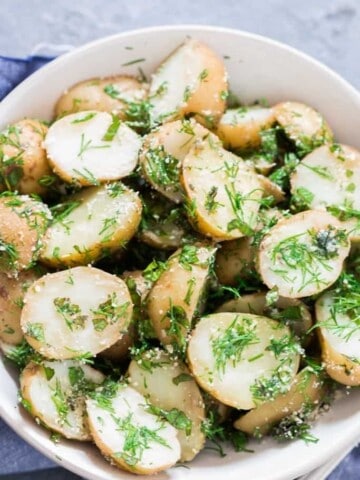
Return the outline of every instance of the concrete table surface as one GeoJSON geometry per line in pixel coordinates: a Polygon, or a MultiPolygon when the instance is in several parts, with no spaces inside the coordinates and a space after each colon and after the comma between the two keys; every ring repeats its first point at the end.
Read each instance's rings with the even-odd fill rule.
{"type": "MultiPolygon", "coordinates": [[[[295,47],[313,56],[338,72],[356,87],[360,89],[360,0],[354,0],[214,0],[37,0],[0,0],[0,55],[23,57],[35,51],[41,52],[41,44],[53,44],[67,46],[77,46],[100,37],[131,29],[155,25],[192,23],[223,26],[241,29],[271,37],[295,47]]],[[[0,473],[5,475],[53,466],[50,462],[24,443],[7,427],[0,421],[0,473]]],[[[354,451],[332,475],[332,480],[354,480],[360,478],[360,451],[354,451]]],[[[13,477],[24,480],[29,478],[67,480],[75,477],[58,469],[55,477],[47,471],[40,473],[13,477]]]]}

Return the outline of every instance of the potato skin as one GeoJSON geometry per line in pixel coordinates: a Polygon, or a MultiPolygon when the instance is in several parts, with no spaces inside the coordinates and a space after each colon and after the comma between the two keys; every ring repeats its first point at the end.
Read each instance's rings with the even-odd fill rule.
{"type": "Polygon", "coordinates": [[[1,182],[1,190],[8,190],[17,191],[22,194],[32,194],[45,195],[47,192],[47,187],[41,184],[41,179],[51,176],[52,172],[48,162],[46,152],[42,144],[48,130],[47,126],[38,120],[27,118],[10,125],[0,136],[0,154],[4,156],[0,162],[1,182]],[[10,164],[6,167],[5,163],[8,159],[10,164]],[[9,159],[13,159],[10,163],[9,159]]]}
{"type": "Polygon", "coordinates": [[[91,110],[104,111],[109,113],[116,112],[121,118],[125,118],[126,102],[120,99],[121,97],[125,99],[129,102],[140,101],[146,98],[148,88],[146,84],[139,82],[135,77],[121,75],[102,79],[98,78],[88,79],[70,87],[59,99],[55,107],[55,117],[58,117],[86,110],[91,110]]]}

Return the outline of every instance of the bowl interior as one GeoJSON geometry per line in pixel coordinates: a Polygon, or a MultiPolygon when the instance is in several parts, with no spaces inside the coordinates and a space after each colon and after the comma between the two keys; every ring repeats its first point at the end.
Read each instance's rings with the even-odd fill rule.
{"type": "MultiPolygon", "coordinates": [[[[181,26],[177,27],[158,27],[116,35],[90,44],[60,58],[33,75],[13,91],[0,105],[0,128],[25,116],[50,119],[56,100],[65,89],[78,81],[97,76],[107,76],[120,73],[135,75],[139,73],[139,67],[148,76],[168,54],[189,35],[207,43],[224,58],[229,75],[231,89],[245,104],[264,97],[272,104],[282,100],[298,100],[309,104],[321,111],[340,141],[360,148],[359,124],[360,110],[360,96],[357,91],[338,76],[322,65],[297,51],[261,37],[236,31],[211,27],[181,26]],[[144,59],[136,63],[124,65],[138,59],[144,59]]],[[[175,479],[195,478],[199,480],[218,479],[221,474],[229,479],[248,478],[255,480],[288,480],[309,471],[327,460],[340,449],[348,446],[358,438],[360,427],[360,414],[357,410],[360,400],[360,391],[354,391],[336,401],[330,412],[322,416],[314,429],[314,433],[319,439],[318,443],[307,446],[302,442],[279,445],[270,440],[251,444],[254,453],[235,453],[229,450],[226,458],[220,458],[213,451],[205,450],[189,465],[191,469],[175,468],[154,478],[161,480],[168,478],[175,479]]],[[[87,478],[106,480],[117,478],[134,479],[133,475],[118,471],[106,463],[91,445],[63,441],[56,445],[50,440],[48,432],[36,425],[30,417],[18,407],[17,396],[18,385],[16,372],[6,362],[0,361],[0,375],[2,387],[0,391],[0,414],[21,436],[53,460],[87,478]]]]}

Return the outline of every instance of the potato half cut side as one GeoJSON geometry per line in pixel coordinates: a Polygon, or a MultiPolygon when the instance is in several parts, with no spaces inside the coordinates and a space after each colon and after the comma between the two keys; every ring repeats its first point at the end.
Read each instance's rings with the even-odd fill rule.
{"type": "Polygon", "coordinates": [[[37,119],[23,119],[7,127],[0,135],[0,186],[1,190],[17,191],[22,194],[34,194],[43,195],[47,193],[46,180],[52,172],[49,165],[45,150],[43,146],[43,141],[49,128],[37,119]]]}
{"type": "Polygon", "coordinates": [[[283,220],[273,227],[261,242],[259,250],[258,265],[259,272],[264,282],[270,289],[277,287],[280,296],[292,298],[298,298],[313,295],[321,292],[333,284],[340,275],[344,260],[348,255],[350,247],[347,235],[336,218],[326,212],[310,210],[295,215],[288,219],[283,220]]]}
{"type": "Polygon", "coordinates": [[[56,267],[82,265],[91,263],[110,253],[121,249],[130,238],[135,234],[141,218],[142,207],[139,195],[119,182],[104,186],[85,189],[67,199],[65,203],[60,205],[55,213],[54,221],[48,230],[44,248],[41,255],[41,262],[56,267]]]}
{"type": "Polygon", "coordinates": [[[184,363],[169,356],[169,354],[159,349],[153,349],[132,360],[129,366],[128,372],[130,385],[141,393],[153,407],[153,411],[157,412],[173,425],[178,431],[178,437],[181,447],[181,454],[180,461],[191,461],[204,446],[205,436],[202,431],[202,423],[205,418],[205,412],[204,403],[199,389],[184,363]]]}
{"type": "Polygon", "coordinates": [[[159,67],[152,78],[149,95],[153,107],[150,111],[153,123],[161,123],[181,117],[187,114],[196,114],[198,120],[206,125],[213,126],[225,110],[225,101],[227,94],[227,76],[223,62],[208,46],[194,39],[188,39],[169,56],[159,67]]]}
{"type": "Polygon", "coordinates": [[[220,144],[219,139],[208,130],[192,119],[188,120],[184,119],[170,122],[160,126],[145,137],[140,156],[140,164],[145,177],[152,187],[171,200],[176,203],[180,203],[183,199],[183,191],[180,181],[180,174],[182,162],[194,144],[198,141],[210,135],[213,142],[220,144]]]}
{"type": "Polygon", "coordinates": [[[275,425],[283,419],[297,413],[301,414],[304,409],[310,411],[318,407],[325,395],[327,390],[323,380],[320,376],[313,372],[311,368],[307,367],[297,374],[289,391],[283,395],[280,395],[270,402],[266,402],[241,416],[234,424],[234,427],[250,435],[260,437],[268,433],[272,428],[275,425]]]}
{"type": "Polygon", "coordinates": [[[216,248],[206,245],[186,245],[181,249],[177,250],[170,258],[167,263],[166,268],[155,283],[146,300],[146,310],[158,339],[165,345],[178,349],[183,352],[186,348],[187,336],[191,328],[193,317],[200,314],[199,310],[216,248]]]}
{"type": "Polygon", "coordinates": [[[299,151],[302,155],[310,152],[322,144],[329,143],[333,140],[333,133],[321,114],[309,106],[298,102],[289,101],[280,103],[273,107],[277,123],[284,129],[285,133],[295,144],[299,151]]]}
{"type": "Polygon", "coordinates": [[[216,133],[223,141],[225,146],[234,149],[249,149],[258,147],[261,143],[261,138],[260,134],[262,130],[270,128],[275,121],[274,111],[270,108],[264,108],[256,105],[254,106],[234,108],[226,110],[219,122],[216,133]]]}
{"type": "Polygon", "coordinates": [[[129,386],[122,384],[115,384],[107,388],[99,389],[87,402],[88,419],[91,432],[95,443],[106,458],[110,459],[114,465],[130,472],[140,474],[154,474],[173,466],[180,458],[180,446],[177,436],[177,430],[169,423],[157,415],[150,413],[145,397],[129,386]]]}
{"type": "Polygon", "coordinates": [[[143,101],[147,95],[148,86],[133,77],[121,75],[113,77],[88,79],[70,87],[59,99],[55,107],[55,117],[58,117],[86,110],[104,111],[110,113],[115,113],[122,119],[126,119],[126,112],[129,103],[143,101]]]}
{"type": "Polygon", "coordinates": [[[26,339],[31,346],[45,357],[52,359],[68,359],[80,357],[92,357],[114,344],[127,330],[132,314],[132,302],[127,286],[122,280],[115,276],[91,267],[77,267],[68,270],[46,275],[35,282],[27,291],[24,298],[24,306],[21,317],[21,325],[26,339]]]}
{"type": "Polygon", "coordinates": [[[217,309],[217,312],[225,312],[248,313],[267,316],[275,320],[279,320],[290,328],[292,332],[302,340],[312,326],[312,317],[309,309],[304,302],[297,299],[291,298],[278,297],[276,301],[270,307],[267,303],[266,291],[245,295],[240,297],[226,302],[217,309]]]}
{"type": "Polygon", "coordinates": [[[0,197],[0,270],[10,276],[16,276],[19,271],[30,268],[37,259],[44,244],[45,233],[51,218],[51,214],[47,206],[40,201],[31,198],[25,195],[16,195],[11,194],[0,197]]]}
{"type": "Polygon", "coordinates": [[[35,280],[41,277],[41,271],[37,269],[32,269],[30,270],[20,272],[16,278],[9,278],[5,273],[0,273],[0,339],[5,342],[12,345],[17,345],[23,340],[23,334],[20,323],[21,312],[23,305],[23,299],[26,292],[35,280]]]}
{"type": "Polygon", "coordinates": [[[106,112],[86,111],[66,116],[54,122],[47,133],[44,143],[50,163],[55,173],[66,182],[84,186],[98,185],[105,182],[120,179],[132,173],[138,163],[138,156],[141,145],[141,137],[117,117],[106,112]]]}
{"type": "Polygon", "coordinates": [[[21,373],[20,380],[20,389],[23,403],[31,415],[37,419],[48,428],[63,435],[65,438],[84,441],[90,441],[91,437],[87,423],[85,404],[85,396],[98,385],[102,383],[105,377],[102,373],[89,366],[77,361],[68,360],[66,361],[44,361],[40,364],[30,362],[21,373]]]}
{"type": "Polygon", "coordinates": [[[360,355],[359,346],[360,338],[359,315],[359,288],[358,286],[353,289],[338,290],[338,289],[328,291],[317,300],[315,307],[323,361],[325,364],[328,375],[338,382],[350,386],[360,386],[360,355]]]}
{"type": "Polygon", "coordinates": [[[216,313],[200,319],[190,338],[187,354],[190,368],[198,384],[205,390],[224,404],[240,409],[250,409],[264,402],[272,400],[280,394],[288,392],[298,369],[300,346],[290,332],[288,327],[268,318],[250,314],[216,313]]]}
{"type": "Polygon", "coordinates": [[[187,199],[187,211],[189,219],[195,228],[202,233],[219,241],[224,240],[229,240],[251,234],[256,224],[262,197],[264,192],[256,173],[240,158],[213,143],[210,137],[194,145],[183,161],[182,181],[187,199]]]}
{"type": "Polygon", "coordinates": [[[345,145],[334,144],[319,147],[302,159],[294,171],[291,176],[291,192],[294,197],[298,196],[307,198],[307,207],[313,209],[328,209],[341,219],[346,218],[351,218],[351,212],[359,215],[360,207],[360,152],[345,145]]]}

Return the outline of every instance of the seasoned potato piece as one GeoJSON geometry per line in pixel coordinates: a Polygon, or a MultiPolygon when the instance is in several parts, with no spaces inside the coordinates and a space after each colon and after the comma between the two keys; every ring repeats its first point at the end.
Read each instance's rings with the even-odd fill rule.
{"type": "Polygon", "coordinates": [[[227,96],[227,75],[223,62],[208,46],[194,39],[188,39],[169,56],[159,67],[153,76],[150,88],[150,96],[153,107],[150,112],[153,123],[161,123],[181,117],[188,114],[196,114],[197,120],[210,128],[216,124],[225,109],[225,100],[227,96]]]}
{"type": "Polygon", "coordinates": [[[0,197],[0,270],[10,276],[16,276],[19,271],[29,268],[38,258],[44,243],[45,233],[51,218],[51,214],[47,206],[41,202],[24,195],[7,194],[0,197]]]}
{"type": "Polygon", "coordinates": [[[40,364],[31,362],[22,372],[20,378],[20,387],[22,398],[26,405],[29,413],[50,429],[59,433],[69,439],[89,441],[91,437],[87,423],[85,404],[85,395],[104,380],[104,375],[93,368],[80,362],[69,360],[65,361],[44,361],[40,364]]]}
{"type": "Polygon", "coordinates": [[[8,344],[15,345],[19,344],[23,338],[23,333],[21,329],[20,322],[21,311],[23,306],[23,298],[25,293],[34,281],[41,277],[42,273],[37,269],[33,269],[28,271],[23,271],[18,274],[17,278],[9,278],[5,273],[0,273],[0,339],[8,344]]]}
{"type": "Polygon", "coordinates": [[[181,249],[175,252],[168,261],[166,270],[162,273],[147,297],[147,312],[159,340],[165,345],[174,345],[182,351],[186,348],[186,337],[191,328],[192,319],[198,312],[199,305],[204,291],[215,252],[215,248],[211,246],[186,245],[181,249]]]}
{"type": "Polygon", "coordinates": [[[277,287],[279,295],[284,297],[295,298],[305,297],[319,293],[327,288],[336,281],[341,272],[344,260],[349,253],[350,247],[346,233],[341,228],[340,222],[334,217],[326,212],[311,210],[294,215],[288,219],[284,219],[274,226],[261,242],[259,251],[258,266],[260,274],[265,284],[270,288],[277,287]]]}
{"type": "Polygon", "coordinates": [[[257,273],[255,263],[259,243],[261,239],[280,219],[284,218],[284,214],[279,210],[275,208],[269,209],[261,209],[258,214],[257,224],[255,228],[256,232],[254,237],[244,237],[237,239],[223,242],[217,252],[215,266],[215,270],[218,280],[225,285],[236,286],[240,279],[252,279],[257,278],[257,273]]]}
{"type": "Polygon", "coordinates": [[[304,303],[297,299],[280,297],[275,301],[274,305],[268,306],[266,296],[266,292],[259,292],[246,295],[240,297],[226,302],[217,309],[217,312],[226,312],[249,313],[260,315],[265,315],[275,320],[279,320],[286,325],[300,338],[304,337],[308,331],[312,326],[312,317],[309,309],[304,303]]]}
{"type": "Polygon", "coordinates": [[[263,108],[254,104],[254,106],[233,108],[225,111],[219,122],[216,133],[223,141],[225,146],[234,149],[248,149],[258,147],[261,143],[260,131],[270,128],[275,121],[274,111],[270,108],[263,108]]]}
{"type": "Polygon", "coordinates": [[[360,354],[359,350],[360,334],[359,320],[360,316],[360,305],[359,301],[360,289],[358,281],[353,277],[349,282],[344,283],[342,288],[338,288],[327,292],[318,299],[315,307],[323,361],[325,364],[328,375],[338,382],[350,386],[360,386],[360,354]]]}
{"type": "Polygon", "coordinates": [[[280,203],[284,201],[286,197],[285,198],[285,194],[281,188],[275,183],[268,178],[264,176],[259,174],[258,176],[259,182],[260,180],[261,187],[264,193],[263,193],[265,197],[272,197],[273,199],[273,204],[276,203],[280,203]]]}
{"type": "Polygon", "coordinates": [[[258,212],[263,194],[261,184],[256,173],[242,161],[242,159],[223,149],[216,144],[209,137],[204,140],[195,144],[183,161],[183,167],[182,180],[187,198],[189,219],[198,231],[219,241],[242,237],[251,234],[256,224],[258,212]]]}
{"type": "Polygon", "coordinates": [[[48,231],[44,249],[41,255],[41,261],[54,267],[82,265],[88,264],[97,260],[106,254],[121,249],[128,240],[135,234],[141,218],[141,203],[138,194],[126,187],[122,183],[118,182],[104,186],[85,189],[70,197],[65,203],[60,205],[55,213],[55,219],[48,231]]]}
{"type": "Polygon", "coordinates": [[[73,86],[65,92],[59,99],[55,107],[55,117],[58,117],[86,110],[91,110],[102,111],[110,113],[114,112],[122,119],[126,119],[126,111],[128,103],[137,102],[145,99],[147,95],[148,86],[133,77],[121,75],[107,78],[96,78],[83,81],[73,86]]]}
{"type": "Polygon", "coordinates": [[[295,144],[301,154],[305,154],[323,144],[331,142],[333,138],[333,134],[330,128],[319,112],[309,106],[298,102],[289,101],[280,103],[273,107],[277,123],[284,129],[285,133],[295,144]]]}
{"type": "Polygon", "coordinates": [[[117,117],[106,112],[86,111],[65,116],[52,124],[45,138],[44,143],[50,163],[55,173],[66,182],[84,186],[95,185],[128,176],[136,168],[141,142],[141,137],[117,117]]]}
{"type": "Polygon", "coordinates": [[[17,191],[23,194],[34,194],[43,195],[47,193],[46,180],[52,174],[47,158],[45,149],[43,147],[43,141],[48,130],[47,126],[38,120],[34,119],[23,119],[7,127],[4,131],[0,133],[0,188],[3,190],[17,191]]]}
{"type": "Polygon", "coordinates": [[[152,286],[152,282],[144,278],[141,270],[136,271],[127,271],[123,273],[121,277],[125,282],[129,290],[133,304],[133,314],[127,332],[123,334],[122,338],[109,348],[100,353],[100,356],[107,358],[115,362],[120,362],[128,358],[129,348],[133,346],[137,336],[137,330],[140,326],[140,322],[143,322],[143,306],[142,304],[147,294],[150,290],[152,286]]]}
{"type": "Polygon", "coordinates": [[[354,149],[343,145],[334,144],[329,146],[327,145],[317,148],[303,159],[297,166],[291,176],[291,192],[295,197],[299,195],[306,198],[307,207],[313,209],[324,209],[330,206],[330,211],[335,213],[341,220],[343,215],[351,218],[351,212],[355,213],[360,211],[360,153],[354,149]]]}
{"type": "Polygon", "coordinates": [[[359,244],[360,242],[360,213],[357,213],[357,218],[353,217],[348,219],[341,222],[342,228],[344,228],[346,231],[349,237],[350,241],[354,244],[359,244]]]}
{"type": "Polygon", "coordinates": [[[190,338],[187,354],[190,368],[197,382],[201,387],[223,403],[238,409],[250,409],[266,401],[272,400],[280,394],[288,392],[290,388],[298,368],[300,347],[290,332],[288,327],[268,318],[250,314],[216,313],[200,319],[190,338]]]}
{"type": "Polygon", "coordinates": [[[146,352],[131,361],[128,371],[130,385],[143,395],[151,405],[150,412],[158,413],[178,430],[178,437],[181,447],[181,454],[180,461],[191,461],[204,446],[205,438],[201,427],[205,417],[204,403],[199,388],[186,367],[180,360],[175,360],[167,353],[157,348],[146,352]]]}
{"type": "Polygon", "coordinates": [[[111,389],[106,387],[97,390],[91,399],[86,400],[89,425],[95,443],[104,455],[116,466],[133,473],[144,474],[154,474],[170,467],[180,459],[180,446],[177,436],[177,430],[165,420],[152,413],[147,404],[146,398],[129,386],[122,384],[114,384],[111,389]]]}
{"type": "Polygon", "coordinates": [[[143,174],[152,187],[174,202],[179,203],[183,200],[183,191],[180,182],[180,172],[182,163],[192,146],[202,139],[210,136],[213,143],[221,145],[219,139],[208,130],[192,119],[188,120],[183,119],[175,121],[162,125],[147,135],[144,140],[140,156],[140,162],[143,174]]]}
{"type": "Polygon", "coordinates": [[[143,206],[143,212],[139,230],[137,236],[138,239],[154,248],[166,250],[174,250],[180,247],[185,243],[188,243],[195,238],[195,234],[187,220],[184,210],[180,207],[167,200],[161,195],[153,191],[149,191],[141,195],[143,206]]]}
{"type": "Polygon", "coordinates": [[[320,376],[313,372],[312,368],[306,367],[296,376],[290,390],[286,393],[277,397],[271,401],[258,406],[243,415],[234,423],[234,427],[250,435],[255,435],[257,438],[266,434],[270,431],[272,427],[283,419],[290,416],[295,413],[301,413],[304,409],[311,410],[317,407],[325,395],[327,390],[323,380],[320,376]]]}
{"type": "Polygon", "coordinates": [[[35,282],[27,291],[24,298],[24,306],[21,316],[21,325],[26,339],[31,346],[45,357],[52,359],[68,359],[86,356],[94,356],[114,344],[127,330],[133,310],[130,294],[125,283],[117,277],[92,267],[78,267],[46,275],[35,282]]]}

